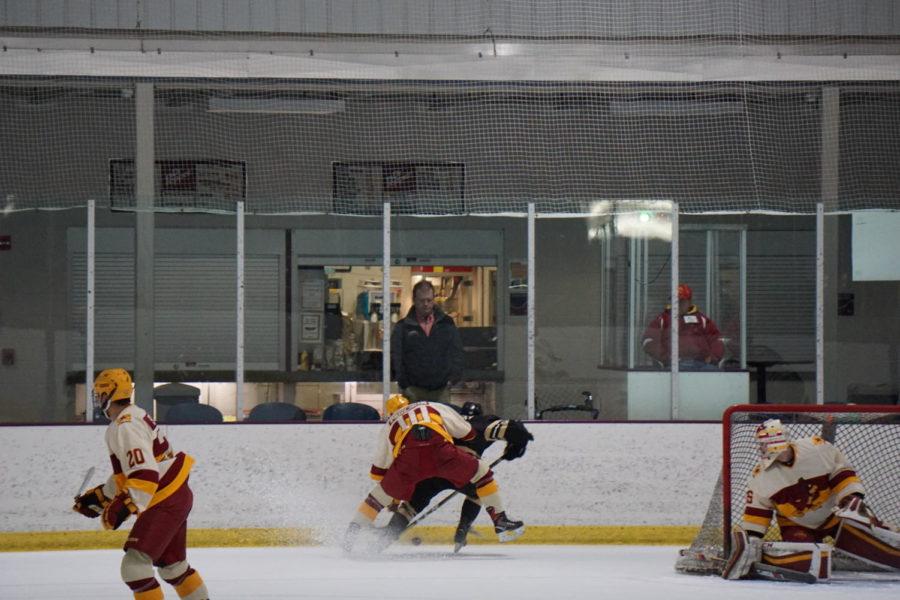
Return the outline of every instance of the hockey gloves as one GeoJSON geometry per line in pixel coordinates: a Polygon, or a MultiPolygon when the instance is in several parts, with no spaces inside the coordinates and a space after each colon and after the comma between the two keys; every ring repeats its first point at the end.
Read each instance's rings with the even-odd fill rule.
{"type": "Polygon", "coordinates": [[[507,445],[504,451],[503,458],[510,461],[522,457],[525,453],[529,441],[534,440],[533,436],[525,427],[522,423],[516,420],[509,420],[504,436],[507,442],[507,445]]]}
{"type": "Polygon", "coordinates": [[[112,530],[118,529],[125,520],[132,514],[137,514],[137,508],[127,492],[120,492],[105,508],[102,515],[102,523],[105,529],[112,530]]]}
{"type": "Polygon", "coordinates": [[[103,484],[101,484],[76,497],[73,507],[73,511],[77,512],[89,518],[95,518],[99,517],[110,502],[103,493],[103,484]]]}

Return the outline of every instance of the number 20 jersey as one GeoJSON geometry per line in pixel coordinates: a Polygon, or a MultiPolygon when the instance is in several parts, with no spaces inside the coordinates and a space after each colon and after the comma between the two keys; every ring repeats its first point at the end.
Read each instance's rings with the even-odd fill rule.
{"type": "Polygon", "coordinates": [[[114,472],[104,486],[104,493],[110,498],[123,491],[128,493],[140,513],[163,501],[185,484],[194,460],[182,452],[174,453],[167,439],[160,431],[157,425],[143,409],[134,405],[129,405],[107,427],[105,438],[114,472]]]}

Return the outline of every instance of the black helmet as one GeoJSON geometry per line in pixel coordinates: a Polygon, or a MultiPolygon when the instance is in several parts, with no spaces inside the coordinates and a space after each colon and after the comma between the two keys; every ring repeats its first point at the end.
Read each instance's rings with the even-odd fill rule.
{"type": "Polygon", "coordinates": [[[481,405],[479,403],[468,401],[463,404],[459,411],[461,415],[468,419],[481,415],[483,412],[481,405]]]}

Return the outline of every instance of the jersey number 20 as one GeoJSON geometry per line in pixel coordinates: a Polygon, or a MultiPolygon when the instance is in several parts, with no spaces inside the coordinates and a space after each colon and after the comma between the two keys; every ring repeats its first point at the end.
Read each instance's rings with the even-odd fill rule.
{"type": "Polygon", "coordinates": [[[127,451],[128,462],[129,468],[136,466],[145,462],[144,456],[142,450],[138,448],[127,451]]]}

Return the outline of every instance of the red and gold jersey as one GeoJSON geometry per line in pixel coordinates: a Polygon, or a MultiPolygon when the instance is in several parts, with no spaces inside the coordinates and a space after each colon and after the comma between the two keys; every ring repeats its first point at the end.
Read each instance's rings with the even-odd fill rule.
{"type": "Polygon", "coordinates": [[[159,430],[157,425],[142,408],[130,404],[108,426],[105,438],[114,472],[104,487],[104,492],[109,498],[123,491],[127,491],[140,513],[166,499],[184,484],[194,461],[191,457],[181,452],[174,454],[167,439],[159,430]]]}
{"type": "Polygon", "coordinates": [[[402,448],[404,440],[414,426],[425,426],[450,443],[454,443],[454,439],[467,441],[475,437],[475,432],[470,424],[453,408],[445,404],[425,402],[417,402],[399,410],[389,417],[379,437],[377,452],[370,473],[373,479],[380,481],[402,448]]]}
{"type": "Polygon", "coordinates": [[[812,529],[817,529],[827,524],[835,507],[841,499],[852,493],[863,493],[864,489],[858,477],[840,450],[820,437],[815,436],[791,442],[794,453],[793,462],[789,465],[774,461],[767,469],[760,464],[754,468],[748,487],[743,524],[744,529],[764,535],[774,514],[781,520],[812,529]]]}

